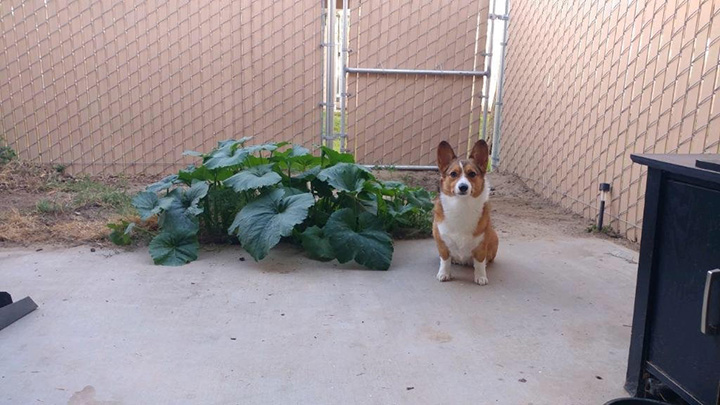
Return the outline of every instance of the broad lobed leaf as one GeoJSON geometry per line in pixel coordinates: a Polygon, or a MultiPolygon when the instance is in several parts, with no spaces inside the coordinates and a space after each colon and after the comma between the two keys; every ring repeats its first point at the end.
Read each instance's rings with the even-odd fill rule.
{"type": "Polygon", "coordinates": [[[362,192],[365,181],[371,178],[370,171],[362,166],[351,163],[339,163],[323,170],[317,174],[317,179],[324,181],[339,190],[350,192],[362,192]]]}
{"type": "Polygon", "coordinates": [[[315,202],[313,195],[308,193],[286,196],[284,190],[276,189],[245,206],[237,215],[228,232],[237,234],[242,245],[255,260],[260,260],[264,258],[272,247],[276,245],[282,237],[290,235],[294,226],[304,221],[308,214],[308,210],[315,202]]]}
{"type": "Polygon", "coordinates": [[[307,252],[311,258],[322,261],[326,261],[333,260],[336,256],[328,238],[324,234],[323,230],[317,226],[310,226],[300,236],[301,242],[303,247],[307,252]]]}
{"type": "Polygon", "coordinates": [[[163,231],[151,240],[149,246],[150,254],[155,264],[170,266],[180,266],[190,262],[196,260],[199,247],[196,232],[187,231],[185,232],[177,231],[179,232],[163,231]]]}
{"type": "Polygon", "coordinates": [[[144,221],[155,215],[159,214],[162,210],[166,210],[171,206],[173,199],[172,197],[159,198],[156,192],[150,191],[144,191],[137,194],[132,200],[132,205],[136,208],[142,219],[144,221]]]}
{"type": "Polygon", "coordinates": [[[392,259],[393,249],[392,237],[384,231],[382,223],[378,218],[366,212],[356,216],[352,209],[346,208],[333,212],[323,230],[339,262],[343,263],[353,260],[371,269],[378,270],[388,270],[392,259]]]}
{"type": "Polygon", "coordinates": [[[282,180],[282,177],[277,173],[273,171],[274,164],[264,164],[266,165],[255,166],[241,171],[229,178],[222,183],[226,186],[232,188],[236,191],[239,192],[256,189],[277,184],[282,180]]]}

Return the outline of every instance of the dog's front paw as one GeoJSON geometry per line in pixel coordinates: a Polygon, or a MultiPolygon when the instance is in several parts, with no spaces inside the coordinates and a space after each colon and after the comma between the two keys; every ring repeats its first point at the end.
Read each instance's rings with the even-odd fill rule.
{"type": "Polygon", "coordinates": [[[487,285],[489,282],[488,278],[485,276],[478,276],[476,275],[474,280],[476,284],[481,285],[487,285]]]}
{"type": "Polygon", "coordinates": [[[488,281],[486,269],[486,265],[485,261],[480,261],[474,260],[474,280],[476,284],[481,285],[487,285],[488,281]]]}
{"type": "Polygon", "coordinates": [[[450,259],[444,259],[440,258],[440,266],[436,277],[440,282],[448,281],[452,278],[450,269],[451,269],[450,259]]]}
{"type": "Polygon", "coordinates": [[[437,279],[442,282],[451,280],[452,278],[451,273],[446,271],[442,271],[442,270],[437,273],[437,279]]]}

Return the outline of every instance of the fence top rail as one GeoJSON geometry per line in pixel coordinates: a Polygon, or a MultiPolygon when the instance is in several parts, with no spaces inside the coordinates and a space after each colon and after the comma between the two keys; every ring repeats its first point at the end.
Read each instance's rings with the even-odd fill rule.
{"type": "Polygon", "coordinates": [[[424,75],[451,76],[486,76],[490,73],[486,71],[474,71],[452,70],[435,70],[413,69],[396,69],[372,68],[346,67],[344,72],[351,73],[385,74],[391,74],[424,75]]]}

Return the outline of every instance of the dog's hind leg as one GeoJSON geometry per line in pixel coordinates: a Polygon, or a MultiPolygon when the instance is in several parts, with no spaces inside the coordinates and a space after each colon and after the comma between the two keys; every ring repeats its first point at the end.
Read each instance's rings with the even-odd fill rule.
{"type": "Polygon", "coordinates": [[[492,227],[488,227],[484,241],[486,245],[486,249],[487,263],[493,262],[497,254],[499,244],[499,240],[496,232],[492,227]]]}

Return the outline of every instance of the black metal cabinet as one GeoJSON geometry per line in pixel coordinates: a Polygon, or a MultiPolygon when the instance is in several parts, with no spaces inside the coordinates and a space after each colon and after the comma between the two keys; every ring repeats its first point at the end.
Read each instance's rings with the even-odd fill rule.
{"type": "Polygon", "coordinates": [[[671,389],[690,404],[720,405],[720,291],[720,171],[695,167],[697,160],[716,160],[718,155],[632,155],[632,161],[648,166],[645,206],[626,388],[634,396],[645,397],[646,379],[652,377],[671,389]]]}

